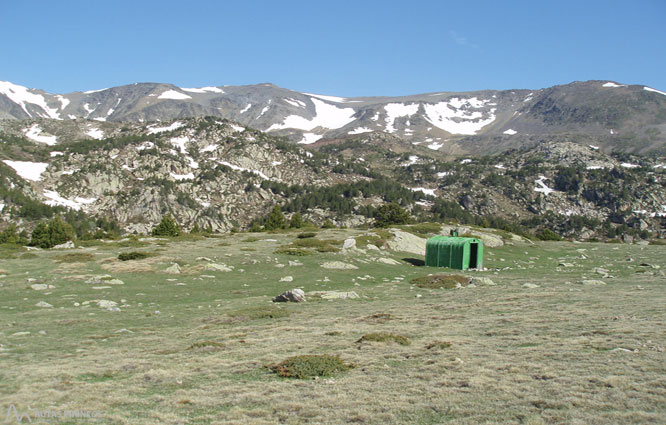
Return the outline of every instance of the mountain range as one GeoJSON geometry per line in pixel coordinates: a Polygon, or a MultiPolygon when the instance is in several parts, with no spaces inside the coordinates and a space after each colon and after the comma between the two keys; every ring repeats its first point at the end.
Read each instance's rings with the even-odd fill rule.
{"type": "MultiPolygon", "coordinates": [[[[563,137],[570,141],[593,144],[608,152],[615,150],[639,153],[663,151],[666,144],[666,92],[640,85],[627,85],[609,81],[585,81],[536,90],[488,90],[469,92],[441,92],[395,97],[363,97],[347,98],[298,92],[268,84],[191,88],[159,83],[140,83],[92,91],[57,94],[0,81],[0,120],[28,120],[37,119],[76,120],[81,119],[112,122],[148,122],[207,116],[220,117],[303,144],[329,140],[343,140],[362,133],[381,132],[396,136],[406,143],[423,146],[446,154],[461,155],[480,152],[493,153],[534,143],[543,137],[563,137]]],[[[27,127],[24,134],[37,136],[27,127]]]]}

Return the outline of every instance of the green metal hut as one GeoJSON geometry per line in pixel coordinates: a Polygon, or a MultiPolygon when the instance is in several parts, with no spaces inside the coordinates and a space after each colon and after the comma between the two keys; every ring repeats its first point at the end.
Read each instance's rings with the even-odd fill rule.
{"type": "Polygon", "coordinates": [[[436,267],[447,267],[455,269],[465,270],[469,268],[474,268],[481,269],[483,266],[483,245],[482,241],[476,238],[436,236],[428,239],[426,246],[425,265],[436,267]]]}

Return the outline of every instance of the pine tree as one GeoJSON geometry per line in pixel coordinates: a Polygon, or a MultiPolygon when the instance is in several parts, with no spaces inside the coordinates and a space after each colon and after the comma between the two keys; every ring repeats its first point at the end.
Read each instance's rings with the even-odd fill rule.
{"type": "Polygon", "coordinates": [[[297,213],[293,214],[290,220],[289,225],[290,228],[299,228],[303,227],[304,223],[301,215],[299,212],[295,212],[297,213]]]}
{"type": "Polygon", "coordinates": [[[164,216],[161,221],[152,231],[152,236],[165,236],[172,237],[179,236],[181,232],[179,227],[175,220],[170,216],[164,216]]]}
{"type": "Polygon", "coordinates": [[[286,220],[283,214],[279,205],[276,205],[268,216],[266,221],[264,225],[264,230],[273,230],[282,229],[286,227],[286,220]]]}
{"type": "Polygon", "coordinates": [[[411,218],[409,213],[397,204],[393,202],[389,204],[384,204],[377,209],[375,220],[375,227],[387,227],[393,225],[405,224],[409,222],[411,218]]]}

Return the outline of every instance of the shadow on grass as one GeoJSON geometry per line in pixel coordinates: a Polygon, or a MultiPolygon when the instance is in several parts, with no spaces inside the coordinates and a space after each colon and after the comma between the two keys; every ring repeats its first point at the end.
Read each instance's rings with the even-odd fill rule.
{"type": "Polygon", "coordinates": [[[417,267],[425,266],[425,261],[421,259],[413,258],[403,258],[402,260],[414,266],[419,266],[417,267]]]}

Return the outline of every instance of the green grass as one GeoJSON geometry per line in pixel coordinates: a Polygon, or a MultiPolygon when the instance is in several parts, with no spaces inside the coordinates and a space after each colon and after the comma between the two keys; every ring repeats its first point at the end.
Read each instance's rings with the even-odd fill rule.
{"type": "MultiPolygon", "coordinates": [[[[490,277],[496,284],[444,290],[409,283],[433,270],[405,262],[395,265],[380,263],[377,258],[403,259],[404,252],[318,252],[315,247],[297,247],[310,253],[305,256],[274,255],[273,251],[298,239],[295,231],[270,236],[278,242],[244,243],[247,233],[228,235],[224,239],[141,241],[154,256],[148,261],[118,261],[119,253],[134,250],[104,242],[94,249],[94,261],[66,263],[54,261],[63,251],[36,250],[26,259],[24,248],[14,252],[14,258],[0,260],[0,380],[0,397],[22,408],[89,408],[105,412],[100,424],[151,425],[155,423],[327,423],[379,425],[389,423],[533,423],[538,416],[544,423],[595,423],[624,424],[661,423],[666,411],[660,389],[663,381],[664,305],[666,301],[665,246],[621,244],[511,241],[514,245],[485,249],[484,262],[489,271],[459,272],[442,268],[442,274],[490,277]],[[307,381],[286,379],[266,367],[298,355],[334,354],[357,367],[307,381]],[[269,300],[292,287],[312,291],[356,291],[361,298],[276,305],[269,300]],[[577,285],[579,280],[596,278],[594,268],[605,267],[611,276],[603,287],[577,285]],[[199,256],[234,267],[232,272],[208,272],[199,256]],[[322,263],[339,260],[359,267],[353,270],[324,269],[322,263]],[[123,280],[124,285],[86,284],[92,276],[123,280]],[[120,311],[114,312],[98,307],[96,300],[117,301],[120,311]],[[184,264],[183,273],[171,275],[161,272],[175,261],[184,264]],[[54,286],[44,291],[31,290],[27,279],[54,286]],[[386,335],[401,336],[413,341],[407,346],[386,335]],[[49,302],[54,308],[35,307],[39,301],[49,302]],[[538,283],[538,289],[523,288],[526,282],[538,283]],[[662,265],[660,269],[639,266],[645,264],[662,265]]],[[[315,239],[328,241],[381,236],[370,230],[320,230],[315,239]]]]}

